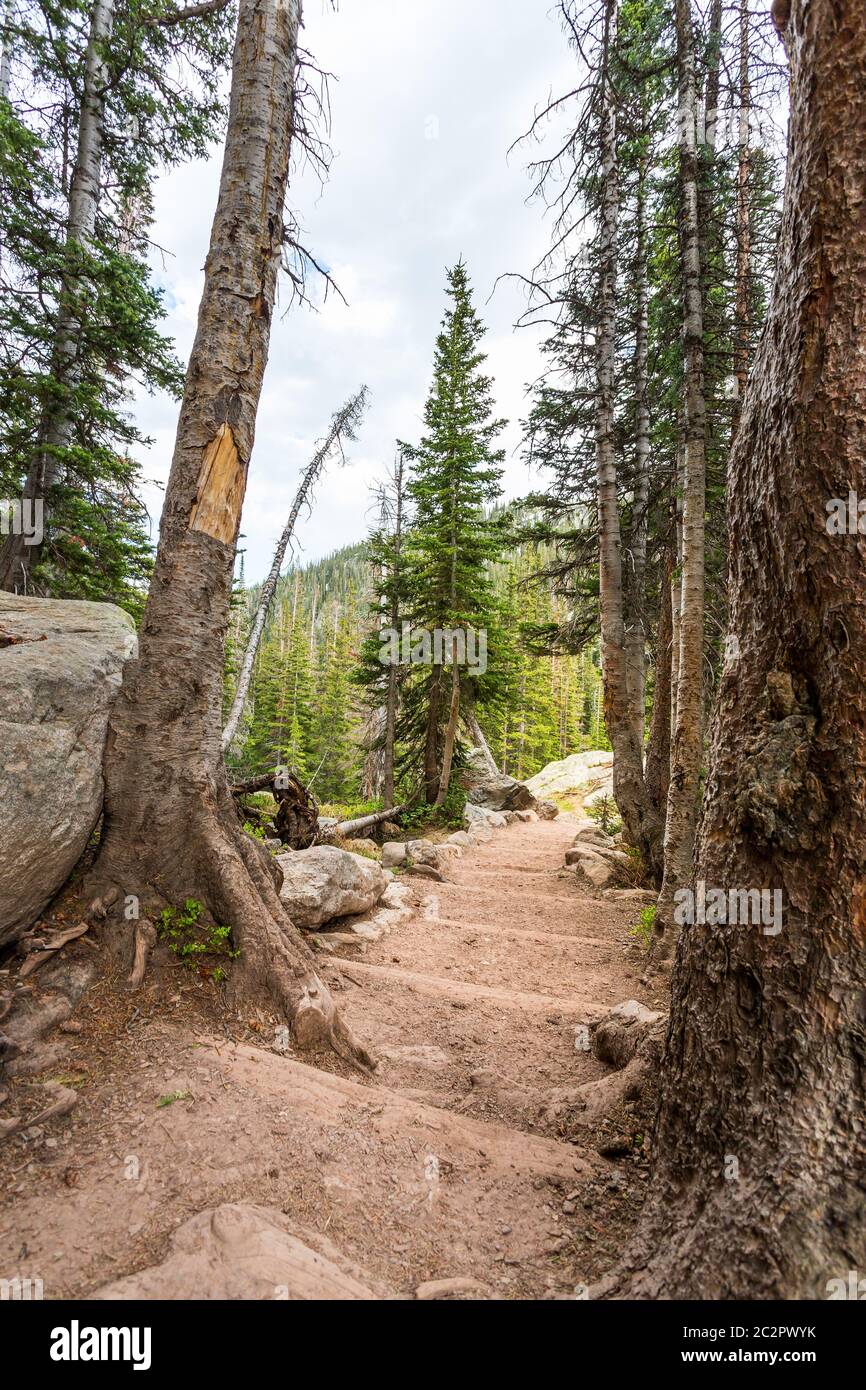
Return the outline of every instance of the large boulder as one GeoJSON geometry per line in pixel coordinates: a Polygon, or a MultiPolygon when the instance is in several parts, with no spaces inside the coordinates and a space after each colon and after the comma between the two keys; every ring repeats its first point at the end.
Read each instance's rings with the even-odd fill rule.
{"type": "Polygon", "coordinates": [[[110,706],[119,688],[123,663],[137,652],[134,624],[128,614],[111,604],[23,597],[2,593],[0,597],[0,888],[0,947],[17,939],[34,922],[74,869],[100,816],[104,791],[102,763],[110,706]]]}
{"type": "Polygon", "coordinates": [[[365,912],[374,906],[383,895],[389,880],[379,863],[363,856],[350,853],[331,845],[321,845],[277,856],[276,861],[284,874],[280,895],[293,922],[297,925],[308,929],[318,927],[334,918],[365,912]]]}
{"type": "Polygon", "coordinates": [[[466,793],[469,802],[496,811],[515,810],[535,808],[536,799],[526,785],[506,775],[491,771],[486,762],[474,752],[470,754],[468,765],[459,771],[459,784],[466,793]]]}
{"type": "Polygon", "coordinates": [[[589,750],[546,765],[542,770],[526,780],[526,786],[536,797],[547,798],[554,794],[563,794],[580,791],[598,784],[612,784],[613,753],[605,750],[589,750]]]}

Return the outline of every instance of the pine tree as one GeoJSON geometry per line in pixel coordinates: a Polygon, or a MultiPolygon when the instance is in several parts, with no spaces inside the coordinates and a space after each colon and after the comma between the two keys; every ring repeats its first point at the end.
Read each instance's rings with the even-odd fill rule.
{"type": "MultiPolygon", "coordinates": [[[[447,274],[446,292],[450,301],[436,342],[432,384],[424,412],[425,435],[417,446],[403,446],[412,469],[408,489],[415,513],[407,549],[410,591],[408,620],[429,635],[487,630],[487,665],[496,669],[497,655],[489,641],[496,617],[489,568],[502,549],[500,528],[484,511],[499,495],[503,451],[493,445],[505,422],[493,417],[492,380],[480,371],[486,356],[478,349],[484,328],[475,311],[466,267],[461,259],[447,274]]],[[[441,804],[448,791],[462,695],[457,636],[446,639],[449,652],[433,650],[431,665],[416,665],[407,684],[399,732],[404,748],[404,766],[422,767],[427,802],[441,804]],[[450,681],[446,679],[445,666],[451,664],[450,681]]]]}

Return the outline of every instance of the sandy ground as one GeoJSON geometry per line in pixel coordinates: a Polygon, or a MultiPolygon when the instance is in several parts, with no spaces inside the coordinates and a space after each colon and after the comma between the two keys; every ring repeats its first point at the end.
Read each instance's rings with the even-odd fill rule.
{"type": "Polygon", "coordinates": [[[52,1066],[15,1082],[0,1114],[36,1105],[37,1087],[54,1076],[80,1097],[71,1115],[30,1128],[0,1145],[0,1275],[42,1279],[45,1297],[79,1297],[164,1259],[175,1230],[197,1212],[228,1202],[252,1203],[283,1214],[290,1229],[318,1232],[367,1275],[369,1285],[389,1297],[410,1297],[423,1281],[461,1277],[476,1280],[491,1298],[569,1298],[612,1265],[640,1210],[647,1178],[646,1116],[627,1109],[590,1133],[557,1097],[606,1071],[577,1041],[582,1027],[627,997],[664,1007],[655,985],[643,986],[643,954],[628,932],[637,908],[584,895],[562,861],[574,827],[565,820],[512,825],[453,864],[446,883],[415,880],[416,911],[411,919],[381,940],[322,957],[322,972],[357,1032],[381,1059],[375,1076],[365,1077],[332,1058],[316,1063],[275,1049],[274,1030],[264,1018],[230,1029],[221,1023],[215,987],[165,962],[134,997],[102,975],[76,1006],[70,1032],[53,1044],[52,1066]],[[165,988],[165,970],[176,971],[176,991],[165,988]]]}

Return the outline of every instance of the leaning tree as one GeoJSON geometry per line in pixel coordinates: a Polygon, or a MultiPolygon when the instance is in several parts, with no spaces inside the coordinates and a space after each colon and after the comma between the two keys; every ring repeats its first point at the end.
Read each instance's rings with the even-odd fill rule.
{"type": "Polygon", "coordinates": [[[766,887],[783,891],[782,930],[776,936],[749,925],[695,925],[684,928],[678,947],[655,1140],[655,1170],[637,1247],[608,1290],[646,1298],[827,1298],[828,1281],[866,1270],[866,869],[866,604],[866,543],[854,517],[842,535],[827,526],[832,500],[866,495],[866,7],[858,0],[777,0],[772,9],[790,55],[792,74],[788,177],[773,302],[750,382],[731,466],[731,637],[715,723],[695,877],[727,891],[766,887]]]}
{"type": "Polygon", "coordinates": [[[227,782],[221,744],[224,651],[237,537],[269,340],[279,266],[286,241],[283,216],[291,149],[300,122],[298,36],[301,20],[301,0],[240,0],[225,150],[195,339],[189,363],[162,519],[155,569],[142,627],[138,660],[128,663],[112,716],[105,765],[105,824],[94,875],[96,913],[132,893],[144,904],[197,898],[216,922],[230,925],[240,956],[232,971],[231,992],[237,1005],[269,1002],[290,1021],[299,1046],[329,1046],[365,1066],[371,1061],[341,1018],[279,896],[279,873],[262,847],[241,830],[227,782]]]}

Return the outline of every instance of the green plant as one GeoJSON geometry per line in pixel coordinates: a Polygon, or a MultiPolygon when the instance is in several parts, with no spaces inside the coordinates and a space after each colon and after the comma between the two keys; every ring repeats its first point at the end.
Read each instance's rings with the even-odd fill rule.
{"type": "Polygon", "coordinates": [[[648,950],[651,942],[656,912],[656,905],[651,905],[642,909],[637,920],[630,929],[629,935],[637,939],[644,948],[648,950]]]}
{"type": "Polygon", "coordinates": [[[591,806],[585,808],[589,816],[598,822],[600,828],[605,834],[614,835],[619,833],[623,827],[614,798],[606,795],[601,797],[591,806]]]}
{"type": "MultiPolygon", "coordinates": [[[[200,902],[192,898],[185,900],[182,908],[166,907],[160,914],[156,923],[158,936],[183,963],[191,967],[204,956],[221,956],[234,960],[241,953],[231,947],[231,928],[213,924],[201,923],[200,919],[204,909],[200,902]]],[[[215,978],[216,972],[213,968],[210,977],[215,978]]],[[[219,978],[224,978],[225,971],[221,971],[219,978]]]]}
{"type": "Polygon", "coordinates": [[[163,1108],[169,1106],[177,1101],[191,1098],[191,1093],[188,1091],[175,1091],[159,1098],[158,1103],[158,1108],[163,1108]]]}
{"type": "Polygon", "coordinates": [[[243,830],[251,836],[259,840],[264,841],[266,837],[265,831],[263,827],[254,824],[246,820],[243,825],[243,830]]]}
{"type": "Polygon", "coordinates": [[[408,831],[435,828],[462,829],[464,824],[463,819],[466,802],[466,794],[453,780],[442,806],[435,807],[421,801],[398,815],[401,828],[408,831]]]}

